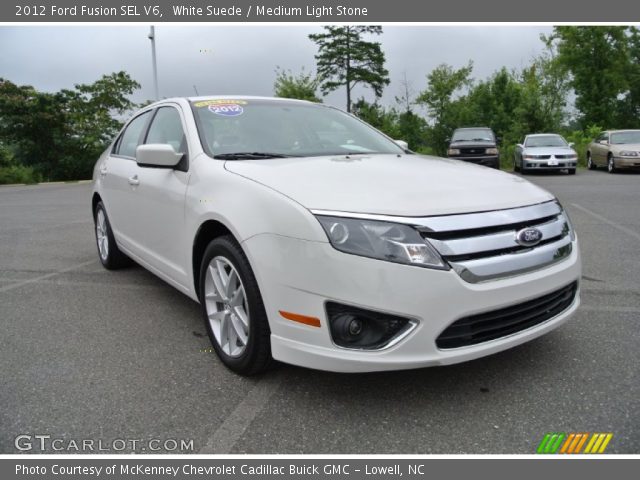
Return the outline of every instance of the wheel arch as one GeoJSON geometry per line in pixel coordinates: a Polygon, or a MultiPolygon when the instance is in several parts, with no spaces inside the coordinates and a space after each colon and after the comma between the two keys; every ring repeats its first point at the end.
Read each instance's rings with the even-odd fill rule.
{"type": "Polygon", "coordinates": [[[98,192],[94,192],[92,198],[92,214],[95,220],[95,214],[96,208],[98,203],[102,201],[101,197],[98,192]]]}
{"type": "Polygon", "coordinates": [[[204,254],[206,248],[211,241],[221,236],[230,235],[238,241],[230,229],[223,223],[217,220],[210,219],[203,222],[199,227],[194,238],[192,249],[192,270],[193,282],[196,297],[199,299],[200,291],[200,267],[204,254]]]}

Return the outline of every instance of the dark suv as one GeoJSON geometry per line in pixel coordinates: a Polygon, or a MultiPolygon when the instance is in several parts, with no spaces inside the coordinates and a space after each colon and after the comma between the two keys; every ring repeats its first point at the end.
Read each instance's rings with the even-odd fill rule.
{"type": "Polygon", "coordinates": [[[449,158],[461,160],[492,167],[498,169],[500,168],[499,151],[497,146],[498,140],[493,132],[490,128],[482,127],[475,127],[471,128],[460,128],[455,130],[451,139],[447,153],[449,158]]]}

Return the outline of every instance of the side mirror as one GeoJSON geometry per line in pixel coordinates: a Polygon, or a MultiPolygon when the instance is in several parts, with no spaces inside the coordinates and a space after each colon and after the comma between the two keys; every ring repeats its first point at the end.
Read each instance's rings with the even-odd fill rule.
{"type": "Polygon", "coordinates": [[[608,145],[608,141],[606,140],[601,140],[597,143],[599,143],[603,145],[608,145]]]}
{"type": "Polygon", "coordinates": [[[524,149],[524,145],[522,144],[517,144],[516,146],[517,148],[524,149]]]}
{"type": "Polygon", "coordinates": [[[571,149],[572,148],[575,146],[575,143],[573,142],[569,142],[568,145],[571,149]]]}
{"type": "Polygon", "coordinates": [[[405,150],[408,150],[409,148],[408,144],[406,141],[402,140],[394,140],[395,143],[399,146],[405,150]]]}
{"type": "Polygon", "coordinates": [[[136,162],[141,166],[145,166],[163,168],[173,168],[180,162],[184,155],[175,151],[172,145],[168,144],[147,144],[145,145],[139,145],[136,150],[136,162]]]}

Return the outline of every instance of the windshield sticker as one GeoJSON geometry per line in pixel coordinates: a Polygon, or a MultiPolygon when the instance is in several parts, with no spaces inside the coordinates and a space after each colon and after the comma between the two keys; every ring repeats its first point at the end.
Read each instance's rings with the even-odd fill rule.
{"type": "Polygon", "coordinates": [[[194,103],[194,106],[198,108],[207,107],[215,105],[245,105],[248,103],[244,100],[222,99],[216,99],[212,100],[201,101],[194,103]]]}
{"type": "Polygon", "coordinates": [[[236,104],[218,104],[214,105],[209,105],[208,110],[217,115],[229,117],[237,116],[241,115],[244,111],[243,106],[236,104]]]}

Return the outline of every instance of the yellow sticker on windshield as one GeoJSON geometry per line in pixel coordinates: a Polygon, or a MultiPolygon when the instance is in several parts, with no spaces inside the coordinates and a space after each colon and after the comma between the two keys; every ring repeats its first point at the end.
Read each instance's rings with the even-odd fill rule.
{"type": "Polygon", "coordinates": [[[216,99],[210,100],[202,101],[194,103],[194,106],[198,108],[206,107],[214,105],[245,105],[248,103],[244,100],[222,99],[216,99]]]}

